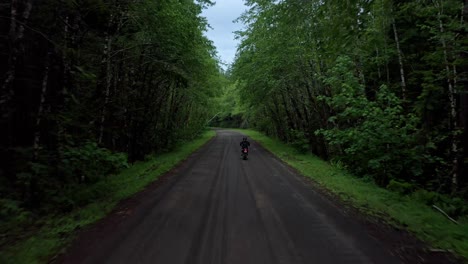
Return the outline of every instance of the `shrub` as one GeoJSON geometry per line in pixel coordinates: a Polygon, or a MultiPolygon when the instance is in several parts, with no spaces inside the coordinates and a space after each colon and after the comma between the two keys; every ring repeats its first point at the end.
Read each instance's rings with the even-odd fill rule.
{"type": "Polygon", "coordinates": [[[303,131],[294,130],[290,130],[289,133],[289,144],[295,148],[299,153],[303,154],[308,152],[309,150],[309,143],[303,131]]]}
{"type": "Polygon", "coordinates": [[[395,192],[406,195],[411,193],[415,188],[416,187],[412,184],[407,182],[403,182],[392,179],[388,185],[387,184],[387,189],[388,189],[395,192]]]}
{"type": "Polygon", "coordinates": [[[127,156],[122,153],[112,153],[109,149],[101,148],[94,142],[87,142],[82,145],[74,147],[67,147],[63,154],[63,158],[61,162],[61,171],[70,179],[75,179],[76,182],[80,183],[84,182],[93,183],[110,174],[119,172],[123,168],[128,167],[127,156]]]}
{"type": "Polygon", "coordinates": [[[424,167],[438,161],[437,157],[433,157],[429,151],[435,148],[435,144],[421,144],[422,139],[419,129],[419,120],[415,115],[404,113],[401,100],[383,84],[377,92],[375,100],[370,100],[365,96],[364,87],[353,73],[353,66],[351,60],[345,57],[338,60],[336,66],[329,73],[330,77],[324,81],[331,86],[333,91],[332,96],[320,98],[326,101],[336,114],[328,119],[332,129],[317,130],[316,134],[322,134],[329,144],[341,152],[335,154],[346,164],[349,169],[359,175],[370,175],[375,179],[376,183],[386,187],[391,179],[406,181],[420,178],[424,171],[424,167]]]}
{"type": "Polygon", "coordinates": [[[416,200],[421,202],[427,205],[432,205],[437,201],[440,194],[439,194],[435,192],[424,190],[416,190],[412,195],[412,197],[416,200]]]}
{"type": "Polygon", "coordinates": [[[31,213],[23,209],[18,201],[7,199],[0,199],[0,232],[7,232],[9,229],[17,227],[21,225],[30,223],[31,219],[31,213]]]}
{"type": "Polygon", "coordinates": [[[435,192],[431,191],[423,190],[417,190],[412,194],[412,198],[424,203],[429,206],[436,205],[452,217],[457,218],[464,216],[468,216],[468,205],[464,199],[459,197],[452,197],[435,192]]]}

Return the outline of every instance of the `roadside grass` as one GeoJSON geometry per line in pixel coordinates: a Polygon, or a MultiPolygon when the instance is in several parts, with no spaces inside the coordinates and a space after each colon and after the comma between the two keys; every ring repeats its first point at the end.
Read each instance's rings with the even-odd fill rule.
{"type": "Polygon", "coordinates": [[[71,242],[75,231],[96,222],[104,217],[113,210],[120,201],[131,196],[136,193],[143,190],[146,186],[171,169],[215,136],[215,131],[211,130],[205,132],[201,137],[185,144],[168,153],[163,154],[150,158],[146,161],[138,162],[129,168],[116,175],[110,176],[106,180],[89,187],[88,192],[100,192],[100,198],[93,203],[77,209],[66,215],[62,215],[50,216],[39,220],[34,226],[39,226],[26,238],[19,241],[14,245],[6,246],[0,254],[0,263],[13,263],[17,264],[26,263],[48,263],[50,258],[64,250],[67,244],[71,242]]]}
{"type": "Polygon", "coordinates": [[[450,221],[445,217],[427,205],[414,194],[404,195],[378,187],[372,181],[356,177],[339,168],[328,163],[311,154],[300,154],[292,147],[276,139],[271,138],[257,131],[241,129],[233,129],[248,136],[273,153],[282,160],[297,170],[303,175],[313,180],[326,189],[337,195],[344,201],[350,204],[367,214],[375,216],[396,227],[406,229],[413,233],[420,239],[426,242],[435,248],[449,251],[468,259],[468,217],[458,219],[458,225],[450,221]]]}

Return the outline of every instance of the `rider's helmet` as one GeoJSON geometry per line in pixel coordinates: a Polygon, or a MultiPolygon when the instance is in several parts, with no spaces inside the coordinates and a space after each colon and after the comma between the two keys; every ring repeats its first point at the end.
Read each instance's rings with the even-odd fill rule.
{"type": "Polygon", "coordinates": [[[245,137],[243,137],[243,141],[246,141],[248,139],[245,137]]]}

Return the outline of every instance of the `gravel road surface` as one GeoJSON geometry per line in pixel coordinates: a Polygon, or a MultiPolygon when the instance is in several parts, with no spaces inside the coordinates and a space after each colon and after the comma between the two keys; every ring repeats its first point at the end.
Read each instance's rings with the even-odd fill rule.
{"type": "Polygon", "coordinates": [[[234,264],[345,263],[400,263],[400,259],[393,256],[379,240],[370,235],[365,225],[355,219],[339,206],[322,195],[301,177],[253,141],[248,161],[241,160],[239,143],[243,137],[240,133],[218,129],[217,136],[156,185],[149,188],[109,217],[78,237],[66,254],[59,261],[65,263],[139,263],[172,264],[234,264]]]}

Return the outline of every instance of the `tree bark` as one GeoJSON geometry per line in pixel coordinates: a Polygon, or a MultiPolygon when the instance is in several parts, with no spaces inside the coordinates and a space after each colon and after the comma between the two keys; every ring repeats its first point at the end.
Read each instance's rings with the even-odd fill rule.
{"type": "Polygon", "coordinates": [[[406,83],[404,69],[403,58],[401,49],[397,30],[396,25],[395,19],[393,17],[393,23],[392,23],[394,35],[394,37],[396,45],[398,57],[400,69],[401,86],[402,90],[402,96],[403,100],[406,100],[406,83]]]}
{"type": "Polygon", "coordinates": [[[12,0],[11,5],[11,13],[10,11],[11,17],[9,34],[10,46],[10,53],[9,68],[6,74],[6,78],[2,86],[2,91],[4,91],[6,96],[8,94],[7,90],[9,86],[9,84],[13,81],[14,77],[16,60],[16,55],[14,45],[16,33],[17,29],[16,30],[17,25],[18,1],[16,0],[12,0]]]}
{"type": "Polygon", "coordinates": [[[44,73],[42,81],[41,88],[40,100],[35,124],[36,126],[36,130],[34,136],[33,146],[34,154],[34,160],[37,160],[38,156],[40,139],[41,134],[40,131],[40,126],[42,119],[44,110],[44,106],[47,90],[49,74],[50,62],[50,51],[46,56],[44,68],[44,73]]]}
{"type": "Polygon", "coordinates": [[[442,20],[442,3],[438,3],[439,10],[438,11],[438,16],[439,28],[441,35],[440,40],[442,45],[444,57],[444,62],[446,74],[446,79],[448,87],[448,93],[450,105],[450,122],[452,138],[451,148],[452,160],[452,173],[451,177],[452,187],[452,191],[455,192],[458,186],[459,156],[458,152],[459,146],[458,148],[459,143],[458,134],[457,109],[456,94],[454,83],[454,77],[452,74],[450,67],[449,57],[447,44],[443,36],[445,32],[442,20]]]}
{"type": "MultiPolygon", "coordinates": [[[[468,179],[466,176],[468,173],[468,116],[468,69],[467,64],[468,56],[466,52],[461,52],[459,55],[463,64],[459,70],[458,76],[461,76],[460,80],[458,80],[459,85],[457,87],[460,91],[459,96],[458,113],[459,127],[462,131],[462,132],[459,138],[460,142],[459,157],[460,155],[459,174],[459,179],[458,177],[459,184],[468,184],[468,179]],[[466,177],[461,178],[462,175],[466,177]]],[[[461,25],[462,30],[459,38],[466,38],[468,34],[466,30],[466,21],[468,17],[468,0],[464,0],[462,3],[462,8],[461,25]]]]}
{"type": "MultiPolygon", "coordinates": [[[[290,112],[288,107],[289,107],[286,100],[285,96],[283,92],[280,92],[282,101],[284,108],[285,114],[286,112],[288,127],[290,129],[296,129],[295,123],[293,122],[293,118],[291,113],[290,112]]],[[[288,139],[289,141],[289,138],[288,139]]]]}
{"type": "Polygon", "coordinates": [[[24,1],[24,8],[23,12],[21,16],[22,23],[18,23],[18,13],[20,4],[20,0],[12,0],[11,5],[11,17],[9,34],[10,44],[10,54],[9,67],[6,73],[6,77],[3,83],[2,88],[2,92],[5,97],[0,100],[0,104],[5,103],[11,98],[11,94],[15,92],[10,88],[15,78],[16,72],[16,63],[18,58],[19,50],[19,46],[24,35],[24,25],[27,21],[30,15],[32,7],[32,0],[24,1]]]}
{"type": "Polygon", "coordinates": [[[99,144],[102,144],[104,133],[104,123],[106,119],[107,110],[110,99],[110,92],[112,85],[112,79],[116,77],[113,75],[111,62],[112,54],[112,50],[113,38],[114,34],[118,34],[123,25],[123,21],[125,16],[125,12],[120,10],[120,5],[116,5],[117,12],[121,11],[118,19],[117,26],[115,32],[111,32],[112,27],[115,25],[115,14],[111,13],[108,26],[106,37],[106,42],[104,50],[104,55],[106,68],[105,72],[106,72],[105,92],[104,97],[104,104],[101,113],[99,132],[98,141],[99,144]]]}
{"type": "Polygon", "coordinates": [[[104,131],[104,124],[106,117],[107,107],[109,102],[110,96],[110,92],[112,76],[111,69],[110,56],[110,52],[111,48],[110,47],[112,43],[112,39],[111,36],[107,36],[106,39],[106,45],[104,53],[105,53],[106,60],[105,65],[106,63],[106,78],[105,87],[104,102],[103,107],[101,112],[100,123],[98,142],[100,144],[102,144],[104,131]]]}
{"type": "Polygon", "coordinates": [[[103,60],[103,64],[105,65],[105,77],[106,75],[104,98],[104,103],[101,112],[99,127],[98,144],[102,144],[104,132],[104,121],[105,123],[107,109],[110,97],[110,91],[112,78],[111,67],[111,55],[112,47],[111,49],[112,42],[112,38],[111,34],[110,29],[113,23],[113,15],[111,15],[105,40],[103,60]]]}
{"type": "MultiPolygon", "coordinates": [[[[381,75],[380,64],[377,64],[377,69],[379,81],[381,79],[381,75]]],[[[375,47],[376,53],[377,58],[378,58],[380,57],[379,52],[379,50],[377,46],[375,47]]]]}
{"type": "MultiPolygon", "coordinates": [[[[48,51],[44,64],[44,72],[41,85],[41,89],[40,100],[36,118],[35,127],[36,130],[34,134],[33,147],[33,161],[37,162],[39,157],[41,130],[41,124],[42,118],[44,114],[44,110],[45,100],[47,92],[49,75],[50,63],[50,58],[51,54],[48,51]]],[[[27,186],[27,196],[26,201],[30,207],[39,206],[39,201],[36,196],[38,189],[38,176],[36,173],[32,173],[27,186]]]]}

